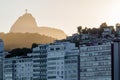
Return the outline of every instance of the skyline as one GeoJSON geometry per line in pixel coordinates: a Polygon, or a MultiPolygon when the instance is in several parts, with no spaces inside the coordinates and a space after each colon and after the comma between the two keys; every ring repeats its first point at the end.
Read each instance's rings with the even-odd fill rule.
{"type": "Polygon", "coordinates": [[[0,5],[1,5],[0,9],[1,11],[0,20],[1,24],[0,25],[1,27],[0,32],[9,32],[9,31],[11,27],[17,19],[25,13],[25,9],[28,9],[28,13],[31,13],[36,20],[38,26],[46,26],[55,28],[63,30],[67,35],[70,35],[76,32],[77,32],[77,28],[78,26],[89,27],[99,27],[101,23],[105,22],[109,25],[113,25],[113,27],[116,23],[120,23],[120,7],[119,5],[120,1],[118,0],[99,0],[101,1],[93,0],[89,0],[91,1],[85,0],[62,0],[58,1],[54,0],[39,0],[31,1],[27,0],[23,1],[11,0],[13,1],[4,0],[0,0],[0,5]]]}

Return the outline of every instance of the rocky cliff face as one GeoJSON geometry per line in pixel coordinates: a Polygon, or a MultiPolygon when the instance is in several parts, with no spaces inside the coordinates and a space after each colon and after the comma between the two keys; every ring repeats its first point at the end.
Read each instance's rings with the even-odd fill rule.
{"type": "Polygon", "coordinates": [[[10,32],[15,33],[39,33],[39,34],[51,37],[58,39],[62,39],[66,38],[66,34],[61,30],[53,28],[45,27],[40,27],[42,26],[38,27],[34,17],[29,13],[26,13],[24,14],[18,18],[18,19],[13,25],[10,30],[10,32]]]}

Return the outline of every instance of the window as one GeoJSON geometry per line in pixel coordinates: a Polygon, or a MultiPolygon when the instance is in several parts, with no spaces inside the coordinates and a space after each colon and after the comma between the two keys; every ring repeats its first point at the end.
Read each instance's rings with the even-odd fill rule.
{"type": "Polygon", "coordinates": [[[56,48],[56,50],[60,50],[60,48],[56,48]]]}
{"type": "Polygon", "coordinates": [[[50,48],[51,51],[54,51],[54,48],[50,48]]]}
{"type": "Polygon", "coordinates": [[[48,76],[48,79],[52,79],[56,78],[56,76],[48,76]]]}
{"type": "Polygon", "coordinates": [[[63,75],[63,71],[61,71],[61,75],[63,75]]]}

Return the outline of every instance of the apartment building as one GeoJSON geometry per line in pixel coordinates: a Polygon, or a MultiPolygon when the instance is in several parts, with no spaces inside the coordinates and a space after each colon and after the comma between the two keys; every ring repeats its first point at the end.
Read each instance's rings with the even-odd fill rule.
{"type": "Polygon", "coordinates": [[[78,49],[78,47],[75,47],[75,43],[65,42],[57,42],[53,43],[44,45],[43,44],[36,46],[38,47],[33,48],[33,52],[32,53],[28,53],[26,57],[20,56],[22,57],[7,58],[2,62],[4,63],[3,66],[4,67],[3,74],[3,80],[112,80],[112,76],[111,55],[111,43],[105,42],[107,43],[98,44],[84,45],[80,45],[78,49]]]}
{"type": "Polygon", "coordinates": [[[97,45],[89,46],[81,46],[79,47],[80,53],[80,80],[111,80],[111,75],[112,77],[111,72],[111,45],[110,43],[106,43],[106,44],[97,45]]]}
{"type": "Polygon", "coordinates": [[[59,43],[55,43],[48,46],[47,59],[47,80],[78,80],[78,69],[77,64],[78,66],[78,56],[77,58],[78,54],[78,49],[76,48],[74,43],[65,42],[61,42],[59,43]]]}
{"type": "Polygon", "coordinates": [[[32,58],[26,57],[25,58],[21,57],[23,58],[17,57],[13,58],[8,58],[4,59],[3,66],[4,70],[3,68],[3,80],[33,80],[33,63],[32,58]]]}
{"type": "Polygon", "coordinates": [[[80,64],[79,59],[80,59],[79,54],[79,50],[77,48],[73,48],[73,49],[66,51],[64,60],[65,64],[64,69],[65,67],[64,73],[65,77],[64,80],[80,80],[80,73],[79,75],[80,66],[79,68],[80,64]]]}
{"type": "Polygon", "coordinates": [[[47,46],[49,45],[38,45],[38,47],[34,48],[33,47],[33,52],[28,54],[28,56],[32,57],[33,61],[33,80],[47,80],[47,46]]]}

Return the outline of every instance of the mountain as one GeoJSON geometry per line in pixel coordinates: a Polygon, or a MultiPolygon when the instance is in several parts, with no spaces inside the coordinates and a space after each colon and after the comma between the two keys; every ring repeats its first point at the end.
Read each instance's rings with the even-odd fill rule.
{"type": "Polygon", "coordinates": [[[15,33],[27,33],[25,32],[32,33],[39,33],[39,34],[51,37],[58,39],[65,39],[66,37],[66,35],[62,30],[54,28],[39,26],[41,27],[38,27],[34,17],[29,13],[26,12],[26,13],[19,17],[16,21],[12,26],[10,30],[10,32],[15,33]]]}
{"type": "Polygon", "coordinates": [[[11,33],[3,34],[5,33],[0,33],[0,38],[4,41],[5,49],[5,50],[9,50],[17,48],[24,48],[25,47],[30,48],[31,47],[33,43],[42,44],[51,43],[56,39],[43,35],[42,35],[35,33],[11,33]]]}

